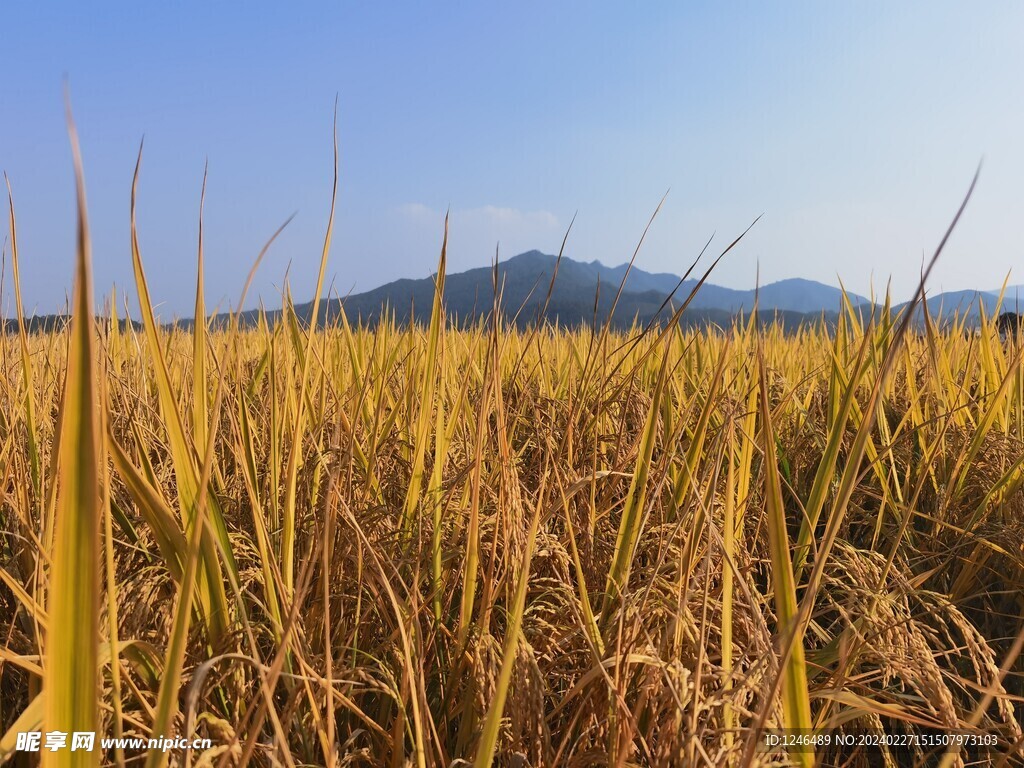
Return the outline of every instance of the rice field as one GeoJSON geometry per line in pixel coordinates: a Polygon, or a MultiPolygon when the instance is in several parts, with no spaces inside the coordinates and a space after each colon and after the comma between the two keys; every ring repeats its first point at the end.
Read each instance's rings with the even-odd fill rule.
{"type": "MultiPolygon", "coordinates": [[[[79,246],[70,324],[52,333],[28,334],[16,296],[21,331],[2,338],[0,406],[0,759],[36,760],[14,750],[19,731],[94,731],[106,737],[209,737],[207,750],[112,749],[39,753],[45,765],[614,766],[888,764],[1021,763],[1021,588],[1024,583],[1024,368],[1019,340],[1003,339],[987,319],[978,333],[882,311],[870,316],[847,307],[836,327],[809,326],[792,335],[739,319],[729,328],[690,332],[679,327],[514,330],[495,312],[470,328],[454,328],[443,313],[444,247],[429,326],[356,328],[345,320],[301,322],[286,299],[284,315],[251,327],[222,323],[167,329],[156,319],[132,212],[134,292],[142,309],[140,327],[120,323],[115,309],[95,319],[84,184],[79,166],[79,246]],[[992,738],[996,746],[764,749],[768,728],[911,737],[955,730],[992,738]]],[[[199,242],[196,316],[206,316],[199,242]]],[[[10,239],[11,278],[17,289],[18,242],[10,239]]],[[[328,227],[316,295],[322,290],[330,239],[328,227]]]]}

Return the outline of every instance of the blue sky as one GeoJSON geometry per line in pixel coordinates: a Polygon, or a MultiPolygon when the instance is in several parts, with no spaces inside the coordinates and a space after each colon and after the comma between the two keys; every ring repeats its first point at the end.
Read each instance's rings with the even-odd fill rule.
{"type": "MultiPolygon", "coordinates": [[[[764,217],[712,277],[713,282],[743,288],[796,275],[865,291],[891,277],[897,298],[911,294],[924,253],[934,249],[982,157],[985,161],[977,193],[934,276],[933,289],[997,286],[1024,258],[1018,224],[1024,199],[1023,4],[1008,2],[467,3],[106,3],[99,5],[0,3],[0,165],[11,177],[18,214],[24,300],[30,311],[58,311],[71,287],[74,229],[73,186],[61,87],[67,74],[84,154],[98,294],[115,282],[132,293],[128,225],[129,184],[139,141],[146,135],[138,215],[143,256],[160,313],[188,315],[193,301],[198,200],[204,161],[210,168],[206,210],[208,304],[230,305],[263,241],[293,212],[298,213],[260,268],[254,294],[276,306],[286,269],[297,300],[312,295],[330,198],[332,109],[338,95],[342,185],[329,276],[340,293],[432,273],[439,250],[445,209],[451,208],[450,269],[486,265],[499,244],[504,258],[532,248],[555,252],[574,212],[579,212],[566,255],[613,264],[627,260],[660,197],[671,190],[636,263],[647,270],[682,271],[713,232],[722,247],[761,213],[764,217]]],[[[3,309],[9,313],[9,279],[3,309]]]]}

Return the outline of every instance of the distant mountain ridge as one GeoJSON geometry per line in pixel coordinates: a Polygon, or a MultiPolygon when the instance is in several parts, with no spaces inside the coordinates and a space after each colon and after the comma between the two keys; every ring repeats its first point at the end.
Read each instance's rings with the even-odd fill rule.
{"type": "MultiPolygon", "coordinates": [[[[980,316],[980,306],[984,307],[985,315],[990,318],[1005,312],[1024,313],[1024,286],[1008,286],[1003,294],[1000,304],[1000,288],[991,291],[969,290],[948,291],[935,294],[927,294],[926,299],[929,314],[935,318],[949,319],[955,316],[966,317],[969,324],[976,324],[980,316]]],[[[901,310],[906,306],[906,302],[894,306],[894,310],[901,310]]]]}
{"type": "MultiPolygon", "coordinates": [[[[617,327],[667,320],[697,285],[697,279],[684,280],[672,273],[651,273],[635,266],[627,272],[627,264],[609,267],[597,261],[584,262],[562,257],[547,307],[546,320],[568,327],[607,321],[623,276],[627,276],[611,322],[617,327]]],[[[842,289],[811,280],[792,278],[745,290],[705,283],[692,299],[680,321],[687,326],[726,325],[739,313],[749,313],[756,304],[763,319],[777,319],[788,327],[819,321],[834,322],[842,305],[842,289]]],[[[400,323],[427,322],[433,301],[435,275],[419,279],[402,278],[362,293],[322,301],[321,317],[336,320],[343,306],[350,321],[372,326],[386,313],[400,323]]],[[[523,327],[533,323],[544,306],[558,257],[535,250],[522,253],[498,264],[498,281],[502,288],[502,311],[506,320],[523,327]]],[[[968,325],[976,324],[981,305],[990,318],[999,312],[1024,312],[1024,284],[1006,287],[1001,306],[997,306],[1001,289],[952,291],[927,295],[928,310],[934,319],[949,319],[955,314],[967,318],[968,325]]],[[[490,312],[494,303],[492,266],[446,274],[445,305],[450,318],[459,324],[471,323],[490,312]]],[[[64,315],[44,315],[25,318],[29,332],[48,332],[62,327],[67,319],[64,315]]],[[[869,299],[847,291],[849,303],[868,312],[873,308],[869,299]]],[[[241,313],[242,325],[255,325],[261,313],[257,309],[241,313]]],[[[312,302],[295,305],[299,319],[308,321],[312,312],[312,302]]],[[[3,319],[3,332],[17,331],[16,319],[3,319]]],[[[211,319],[216,326],[226,326],[229,315],[220,314],[211,319]]],[[[168,325],[190,328],[193,319],[180,319],[168,325]]],[[[270,322],[281,315],[280,308],[265,312],[270,322]]],[[[892,311],[899,312],[906,304],[895,304],[892,311]]]]}
{"type": "MultiPolygon", "coordinates": [[[[699,281],[693,278],[683,281],[676,274],[648,272],[637,267],[627,270],[627,264],[609,267],[597,261],[583,262],[563,257],[552,287],[551,283],[558,257],[532,250],[498,263],[498,281],[501,288],[504,315],[522,326],[533,322],[547,300],[547,320],[569,326],[606,321],[623,277],[625,281],[611,321],[618,327],[667,318],[686,298],[699,281]],[[675,294],[666,308],[665,301],[674,290],[675,294]]],[[[834,315],[842,308],[842,290],[811,280],[794,278],[743,291],[706,282],[693,298],[682,318],[688,324],[727,323],[737,313],[751,311],[756,304],[762,314],[779,316],[786,323],[799,323],[826,314],[834,315]]],[[[335,318],[343,305],[348,319],[372,325],[386,312],[393,314],[397,321],[426,320],[433,302],[435,276],[419,279],[399,279],[368,291],[322,302],[327,320],[335,318]]],[[[493,309],[493,267],[482,267],[445,275],[445,306],[450,317],[460,322],[470,322],[493,309]]],[[[853,306],[870,305],[869,300],[856,294],[846,293],[853,306]]],[[[311,302],[295,306],[300,319],[311,315],[311,302]]],[[[259,313],[244,313],[243,318],[252,321],[259,313]]]]}
{"type": "MultiPolygon", "coordinates": [[[[618,327],[667,319],[697,285],[698,279],[683,280],[673,273],[651,273],[634,266],[627,271],[627,264],[609,267],[597,261],[583,262],[564,257],[558,264],[558,271],[547,307],[547,320],[570,326],[607,321],[620,283],[626,277],[611,323],[618,327]],[[666,307],[666,298],[675,291],[666,307]]],[[[842,289],[811,280],[793,277],[751,289],[734,289],[706,282],[692,299],[681,319],[685,325],[728,324],[737,313],[749,313],[756,305],[763,318],[776,318],[788,326],[820,320],[834,321],[842,306],[842,289]]],[[[400,323],[427,320],[433,302],[435,275],[420,279],[403,278],[365,292],[322,302],[327,319],[335,319],[343,305],[349,320],[374,325],[386,311],[400,323]]],[[[558,257],[532,249],[498,264],[498,280],[502,290],[504,316],[522,326],[533,323],[546,300],[558,257]]],[[[449,316],[457,322],[472,322],[493,307],[493,268],[488,266],[445,275],[445,303],[449,316]]],[[[968,325],[977,321],[980,303],[989,317],[1000,311],[1024,310],[1024,286],[1009,286],[998,308],[999,291],[953,291],[927,295],[928,308],[933,317],[947,319],[956,314],[968,317],[968,325]]],[[[848,290],[846,296],[853,307],[871,311],[872,301],[848,290]]],[[[296,305],[297,315],[308,320],[312,303],[296,305]]],[[[254,322],[258,312],[243,313],[243,321],[254,322]]],[[[907,303],[896,303],[892,311],[900,311],[907,303]]],[[[272,319],[280,310],[267,313],[272,319]]]]}

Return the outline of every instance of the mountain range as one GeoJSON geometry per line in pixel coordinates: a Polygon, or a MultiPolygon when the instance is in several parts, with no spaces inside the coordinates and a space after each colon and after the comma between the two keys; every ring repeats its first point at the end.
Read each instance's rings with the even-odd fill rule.
{"type": "MultiPolygon", "coordinates": [[[[546,304],[546,319],[569,327],[607,321],[621,283],[622,290],[610,321],[617,327],[667,320],[699,283],[694,277],[684,280],[673,273],[654,273],[624,264],[610,268],[597,261],[584,262],[531,250],[497,264],[497,279],[502,292],[502,312],[505,320],[521,327],[533,324],[546,304]],[[552,286],[551,280],[557,264],[557,275],[552,286]]],[[[729,288],[705,282],[690,302],[680,321],[687,326],[726,325],[739,313],[749,313],[756,304],[763,319],[776,319],[788,327],[821,320],[834,321],[842,305],[842,290],[811,280],[792,278],[746,290],[729,288]]],[[[436,275],[420,279],[400,279],[365,292],[323,300],[321,317],[336,320],[343,306],[350,322],[372,326],[386,313],[401,323],[428,321],[432,305],[436,275]]],[[[494,268],[482,267],[445,275],[445,305],[450,318],[457,324],[472,323],[492,310],[494,299],[494,268]]],[[[991,317],[998,307],[1000,289],[985,291],[954,291],[928,295],[928,308],[934,318],[949,318],[955,313],[967,316],[969,324],[977,320],[980,304],[991,317]]],[[[1001,307],[1003,311],[1024,311],[1024,285],[1006,287],[1001,307]]],[[[61,314],[27,318],[30,331],[45,331],[60,327],[67,318],[61,314]]],[[[871,300],[848,291],[847,297],[853,306],[870,312],[871,300]]],[[[308,320],[312,313],[312,302],[295,306],[299,320],[308,320]]],[[[256,309],[242,313],[242,324],[255,325],[260,313],[256,309]]],[[[16,320],[4,319],[3,331],[17,330],[16,320]]],[[[222,314],[212,319],[215,325],[226,325],[229,316],[222,314]]],[[[278,308],[265,312],[271,322],[282,313],[278,308]]],[[[191,318],[174,323],[185,328],[192,325],[191,318]]]]}
{"type": "MultiPolygon", "coordinates": [[[[501,290],[503,317],[521,326],[532,324],[546,303],[548,321],[570,326],[607,321],[621,283],[622,288],[611,322],[618,327],[668,318],[698,284],[696,277],[685,280],[672,273],[654,273],[624,264],[610,268],[597,261],[583,262],[554,256],[534,250],[513,257],[497,265],[497,280],[501,290]]],[[[837,313],[841,309],[842,290],[815,281],[793,278],[747,290],[729,288],[705,282],[693,298],[682,318],[685,324],[727,323],[737,313],[750,311],[756,303],[761,314],[779,318],[787,325],[837,313]]],[[[397,322],[426,321],[432,305],[436,274],[423,279],[400,279],[369,291],[321,303],[328,320],[335,318],[343,305],[350,321],[373,325],[384,313],[393,314],[397,322]]],[[[493,267],[483,267],[446,275],[444,296],[447,313],[456,322],[472,322],[493,308],[495,275],[493,267]]],[[[296,305],[298,317],[305,319],[311,314],[312,303],[296,305]]],[[[846,294],[854,306],[869,305],[869,299],[850,293],[846,294]]],[[[243,313],[243,319],[253,321],[258,313],[243,313]]]]}
{"type": "MultiPolygon", "coordinates": [[[[667,319],[699,283],[695,277],[684,280],[674,273],[654,273],[624,264],[610,268],[597,261],[584,262],[531,250],[498,263],[497,279],[502,291],[503,316],[521,327],[532,324],[547,302],[547,320],[570,326],[607,321],[620,284],[623,290],[614,309],[612,324],[618,327],[667,319]],[[557,261],[557,276],[551,284],[557,261]]],[[[704,283],[689,304],[681,319],[685,325],[727,324],[737,313],[749,313],[756,304],[761,317],[778,319],[788,327],[819,320],[834,320],[842,305],[842,289],[811,280],[792,278],[745,290],[704,283]]],[[[343,305],[348,319],[372,325],[385,313],[391,313],[399,323],[426,322],[432,305],[436,275],[424,279],[399,279],[369,291],[323,302],[327,319],[336,318],[343,305]]],[[[449,316],[457,322],[472,322],[492,309],[494,297],[494,268],[482,267],[445,275],[445,303],[449,316]]],[[[950,318],[955,312],[968,317],[969,323],[977,320],[980,302],[989,316],[997,311],[1000,289],[988,291],[957,291],[928,295],[928,309],[935,318],[950,318]]],[[[1001,309],[1015,311],[1018,305],[1024,311],[1024,286],[1007,286],[1001,309]]],[[[849,303],[870,312],[870,299],[847,291],[849,303]]],[[[298,317],[306,320],[311,314],[312,303],[296,305],[298,317]]],[[[254,321],[257,313],[247,313],[246,320],[254,321]]],[[[897,312],[905,304],[896,304],[892,309],[897,312]]]]}

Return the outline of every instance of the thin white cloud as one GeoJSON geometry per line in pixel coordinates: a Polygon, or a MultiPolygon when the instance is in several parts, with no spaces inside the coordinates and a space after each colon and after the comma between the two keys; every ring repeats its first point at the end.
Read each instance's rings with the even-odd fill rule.
{"type": "MultiPolygon", "coordinates": [[[[486,225],[501,227],[524,227],[546,229],[558,229],[559,223],[557,216],[547,210],[526,211],[516,208],[491,205],[486,205],[478,207],[451,211],[451,222],[463,221],[468,224],[486,225]]],[[[421,203],[414,202],[401,205],[398,210],[401,215],[411,220],[418,221],[443,217],[443,211],[436,211],[421,203]]]]}
{"type": "Polygon", "coordinates": [[[400,214],[408,218],[416,220],[421,220],[435,215],[435,211],[422,203],[414,202],[404,204],[399,206],[398,210],[400,214]]]}
{"type": "Polygon", "coordinates": [[[478,208],[468,209],[462,213],[468,218],[479,218],[495,224],[506,225],[525,225],[547,227],[558,227],[558,218],[551,212],[542,210],[536,211],[524,211],[515,208],[487,205],[478,208]]]}

